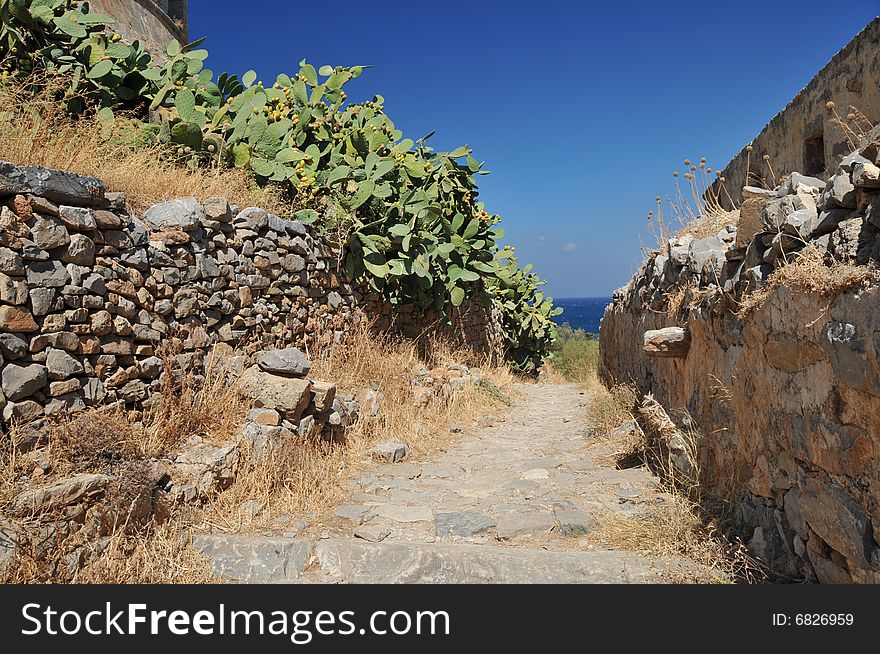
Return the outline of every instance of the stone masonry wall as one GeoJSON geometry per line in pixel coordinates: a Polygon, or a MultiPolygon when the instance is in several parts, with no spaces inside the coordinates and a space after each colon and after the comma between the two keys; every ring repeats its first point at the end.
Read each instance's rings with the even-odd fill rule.
{"type": "Polygon", "coordinates": [[[114,28],[129,42],[137,39],[145,43],[150,51],[161,55],[163,59],[168,44],[173,38],[184,44],[188,39],[188,0],[133,0],[90,0],[90,5],[94,11],[105,13],[115,18],[114,28]]]}
{"type": "Polygon", "coordinates": [[[845,157],[827,182],[793,173],[785,184],[772,191],[746,187],[738,222],[704,238],[675,237],[649,257],[627,286],[617,291],[601,322],[600,342],[606,383],[632,383],[643,393],[652,393],[683,430],[697,430],[702,483],[710,492],[732,500],[736,522],[753,555],[787,577],[828,582],[880,582],[880,289],[875,272],[880,258],[880,131],[875,130],[858,151],[845,157]],[[773,271],[807,252],[853,266],[849,271],[863,271],[864,282],[834,296],[812,293],[797,286],[778,286],[745,318],[736,311],[752,292],[762,289],[773,271]],[[684,328],[689,339],[677,340],[678,352],[660,352],[646,331],[672,327],[684,328]]]}
{"type": "MultiPolygon", "coordinates": [[[[0,410],[5,423],[27,422],[104,403],[121,402],[130,408],[148,407],[161,383],[164,351],[177,369],[202,371],[205,357],[218,342],[237,349],[259,340],[257,347],[311,347],[338,341],[374,307],[375,300],[362,296],[336,273],[337,257],[310,228],[259,209],[231,207],[225,198],[180,199],[153,206],[140,218],[127,212],[122,194],[106,193],[99,179],[0,162],[0,410]]],[[[475,306],[465,312],[468,317],[448,329],[464,334],[460,342],[492,347],[499,339],[486,334],[491,323],[488,312],[475,306]]],[[[428,322],[420,332],[444,329],[428,322]]],[[[419,325],[411,316],[403,323],[419,325]]]]}
{"type": "Polygon", "coordinates": [[[747,156],[750,160],[748,169],[766,178],[770,177],[763,156],[767,155],[776,174],[796,170],[825,179],[852,148],[841,128],[834,121],[834,116],[826,107],[826,102],[833,101],[839,114],[845,120],[851,104],[862,112],[875,124],[880,122],[880,16],[870,23],[822,69],[786,107],[768,123],[750,144],[753,149],[749,154],[744,147],[731,161],[722,172],[726,187],[737,203],[740,199],[740,189],[751,182],[745,179],[747,168],[747,156]]]}

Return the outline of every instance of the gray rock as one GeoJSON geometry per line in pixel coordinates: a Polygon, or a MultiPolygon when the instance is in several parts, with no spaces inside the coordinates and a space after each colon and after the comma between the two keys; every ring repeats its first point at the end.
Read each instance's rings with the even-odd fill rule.
{"type": "Polygon", "coordinates": [[[0,353],[6,360],[17,360],[22,358],[28,354],[28,342],[23,338],[17,334],[5,333],[0,333],[0,353]]]}
{"type": "Polygon", "coordinates": [[[54,380],[64,380],[83,373],[83,365],[76,359],[63,350],[50,348],[47,352],[46,363],[46,367],[49,379],[54,380]]]}
{"type": "Polygon", "coordinates": [[[24,261],[48,261],[50,257],[49,253],[26,239],[21,239],[22,243],[21,256],[24,261]]]}
{"type": "Polygon", "coordinates": [[[28,291],[26,283],[22,279],[12,277],[0,272],[0,301],[8,304],[17,305],[23,304],[27,301],[28,295],[28,291]]]}
{"type": "Polygon", "coordinates": [[[869,549],[877,549],[877,544],[870,545],[873,538],[870,534],[870,521],[863,508],[856,500],[835,484],[826,484],[815,478],[807,478],[801,497],[801,508],[803,516],[810,528],[835,550],[860,567],[867,568],[871,566],[869,549]]]}
{"type": "Polygon", "coordinates": [[[852,174],[852,180],[855,186],[859,187],[874,188],[880,187],[880,168],[869,161],[859,162],[853,165],[852,174]]]}
{"type": "Polygon", "coordinates": [[[88,378],[85,382],[82,389],[84,402],[88,406],[94,406],[102,403],[106,396],[106,392],[104,389],[103,383],[97,378],[88,378]]]}
{"type": "Polygon", "coordinates": [[[576,509],[566,509],[562,510],[556,510],[555,515],[559,525],[559,531],[561,535],[576,537],[586,535],[590,531],[592,524],[591,520],[588,514],[584,511],[576,509]]]}
{"type": "Polygon", "coordinates": [[[155,231],[180,230],[186,232],[193,232],[201,225],[201,221],[205,216],[204,210],[195,198],[184,198],[170,201],[152,206],[144,213],[144,222],[150,230],[155,231]]]}
{"type": "Polygon", "coordinates": [[[303,257],[295,254],[290,254],[282,257],[280,264],[285,271],[292,273],[298,273],[306,268],[306,262],[303,257]]]}
{"type": "Polygon", "coordinates": [[[803,193],[787,195],[776,200],[768,202],[761,207],[761,221],[765,229],[776,233],[785,222],[788,216],[796,211],[805,210],[816,212],[817,209],[815,200],[811,194],[803,193]]]}
{"type": "Polygon", "coordinates": [[[59,217],[61,221],[66,227],[75,231],[91,231],[97,229],[97,223],[92,209],[81,207],[65,206],[63,205],[59,207],[59,217]]]}
{"type": "Polygon", "coordinates": [[[6,247],[0,247],[0,272],[17,277],[23,276],[25,272],[22,259],[18,253],[6,247]]]}
{"type": "Polygon", "coordinates": [[[371,450],[371,454],[375,459],[391,463],[395,463],[404,459],[410,453],[410,448],[407,443],[399,441],[380,443],[371,450]]]}
{"type": "Polygon", "coordinates": [[[508,540],[520,537],[539,536],[547,534],[558,525],[552,513],[538,508],[523,507],[515,510],[509,510],[498,515],[496,526],[496,535],[499,540],[508,540]]]}
{"type": "Polygon", "coordinates": [[[102,474],[81,474],[59,480],[47,485],[24,491],[18,494],[13,501],[13,511],[18,515],[37,513],[56,509],[80,502],[88,496],[102,492],[112,478],[102,474]]]}
{"type": "Polygon", "coordinates": [[[229,223],[232,219],[232,213],[227,198],[223,197],[210,197],[205,200],[203,204],[203,209],[207,219],[217,221],[223,223],[229,223]]]}
{"type": "Polygon", "coordinates": [[[515,583],[651,583],[663,579],[663,564],[655,559],[622,552],[558,552],[473,544],[448,543],[420,544],[397,542],[370,543],[359,540],[329,539],[318,542],[315,549],[321,568],[334,578],[351,583],[429,583],[456,584],[515,583]]]}
{"type": "Polygon", "coordinates": [[[184,448],[177,456],[172,468],[171,475],[173,486],[172,491],[179,500],[190,501],[204,498],[231,485],[235,479],[241,459],[240,447],[236,444],[230,443],[218,445],[207,443],[198,443],[184,448]]]}
{"type": "Polygon", "coordinates": [[[341,517],[352,522],[357,525],[362,525],[365,516],[370,509],[368,506],[360,505],[341,505],[334,510],[334,515],[341,517]]]}
{"type": "Polygon", "coordinates": [[[688,262],[691,242],[695,239],[690,235],[684,236],[670,239],[668,246],[668,256],[670,261],[679,266],[683,266],[688,262]]]}
{"type": "Polygon", "coordinates": [[[46,250],[49,250],[67,245],[70,241],[70,237],[67,229],[62,222],[55,218],[35,215],[33,224],[31,227],[32,238],[36,245],[46,250]]]}
{"type": "Polygon", "coordinates": [[[813,231],[810,235],[811,238],[831,233],[838,227],[840,223],[850,217],[853,213],[851,209],[832,209],[821,212],[818,216],[816,225],[813,231]]]}
{"type": "Polygon", "coordinates": [[[819,217],[816,211],[809,209],[802,209],[793,212],[787,216],[781,227],[782,232],[786,233],[799,238],[805,241],[814,233],[819,224],[819,217]]]}
{"type": "Polygon", "coordinates": [[[62,263],[56,260],[42,262],[34,262],[28,265],[27,270],[27,281],[29,288],[33,289],[40,288],[61,288],[70,283],[70,276],[62,263]]]}
{"type": "Polygon", "coordinates": [[[46,367],[38,364],[23,366],[12,364],[8,364],[3,367],[2,376],[2,389],[6,399],[15,402],[28,398],[48,384],[48,379],[46,367]]]}
{"type": "Polygon", "coordinates": [[[243,534],[229,535],[200,535],[193,538],[193,548],[210,558],[213,572],[220,579],[242,583],[283,583],[298,580],[301,576],[312,546],[307,540],[256,536],[243,534]]]}
{"type": "Polygon", "coordinates": [[[276,409],[282,412],[288,421],[297,423],[308,405],[311,398],[311,382],[305,379],[279,376],[260,370],[258,366],[250,366],[239,378],[237,383],[240,390],[254,401],[256,406],[276,409]]]}
{"type": "Polygon", "coordinates": [[[821,197],[821,203],[825,209],[829,209],[838,207],[843,208],[855,209],[857,205],[856,190],[850,179],[850,173],[842,171],[835,175],[828,183],[821,197]]]}
{"type": "Polygon", "coordinates": [[[726,248],[725,243],[718,238],[716,236],[693,240],[690,244],[688,258],[688,266],[693,272],[698,274],[702,272],[707,262],[711,261],[716,272],[720,274],[721,267],[724,261],[724,252],[726,248]]]}
{"type": "Polygon", "coordinates": [[[490,531],[495,525],[495,521],[489,516],[473,511],[445,513],[438,513],[434,514],[435,533],[438,538],[456,537],[473,537],[490,531]]]}
{"type": "Polygon", "coordinates": [[[20,167],[8,162],[0,162],[0,195],[29,194],[42,197],[54,203],[67,203],[92,206],[100,205],[104,198],[104,186],[101,181],[93,177],[82,176],[71,173],[34,166],[20,167]]]}
{"type": "Polygon", "coordinates": [[[139,363],[140,374],[146,379],[157,379],[163,370],[163,362],[161,358],[154,356],[152,356],[145,359],[139,363]]]}
{"type": "Polygon", "coordinates": [[[804,175],[798,172],[792,172],[788,177],[783,187],[785,194],[795,194],[803,192],[808,192],[817,193],[826,187],[826,182],[818,178],[804,175]]]}
{"type": "Polygon", "coordinates": [[[378,525],[364,525],[354,531],[354,537],[373,543],[377,543],[383,541],[390,535],[391,531],[389,528],[378,525]]]}
{"type": "Polygon", "coordinates": [[[376,516],[397,522],[404,523],[427,522],[432,521],[434,516],[430,508],[424,506],[384,505],[373,506],[372,511],[376,516]]]}
{"type": "Polygon", "coordinates": [[[250,207],[243,210],[233,219],[233,223],[237,225],[243,224],[253,231],[257,232],[267,227],[269,222],[268,213],[263,209],[255,207],[250,207]]]}
{"type": "Polygon", "coordinates": [[[95,246],[94,242],[83,234],[74,234],[71,237],[66,251],[62,258],[66,262],[86,266],[90,266],[94,264],[95,256],[95,246]]]}
{"type": "Polygon", "coordinates": [[[261,370],[275,374],[296,377],[304,377],[309,373],[311,366],[307,357],[302,351],[297,348],[292,347],[277,350],[273,350],[260,356],[257,363],[261,370]]]}

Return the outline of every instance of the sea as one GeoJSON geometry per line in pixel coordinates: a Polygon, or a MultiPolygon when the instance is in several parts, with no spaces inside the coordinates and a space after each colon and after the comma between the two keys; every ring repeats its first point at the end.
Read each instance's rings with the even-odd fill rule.
{"type": "Polygon", "coordinates": [[[567,323],[574,329],[582,329],[588,333],[599,334],[600,321],[605,309],[611,302],[611,297],[588,297],[584,298],[554,298],[554,305],[564,308],[563,313],[553,319],[560,325],[567,323]]]}

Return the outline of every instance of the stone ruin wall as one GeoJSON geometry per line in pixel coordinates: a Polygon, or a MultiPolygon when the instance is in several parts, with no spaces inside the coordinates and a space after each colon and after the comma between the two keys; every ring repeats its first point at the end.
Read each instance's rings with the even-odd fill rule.
{"type": "Polygon", "coordinates": [[[148,50],[164,59],[167,45],[174,38],[184,45],[188,40],[188,0],[89,0],[92,10],[112,16],[116,20],[112,28],[117,31],[128,41],[139,40],[146,44],[148,50]]]}
{"type": "MultiPolygon", "coordinates": [[[[749,170],[756,172],[766,179],[770,177],[763,156],[768,155],[775,173],[779,175],[791,171],[798,171],[824,179],[835,170],[841,159],[853,149],[844,132],[834,121],[834,116],[825,106],[832,100],[844,121],[851,105],[862,111],[873,124],[880,122],[880,16],[870,23],[824,67],[792,101],[766,125],[750,144],[753,149],[750,154],[744,147],[732,160],[723,171],[726,189],[738,204],[741,199],[741,188],[755,181],[746,181],[747,161],[749,170]]],[[[727,196],[721,192],[722,203],[727,204],[727,196]]]]}
{"type": "Polygon", "coordinates": [[[703,488],[731,502],[734,521],[753,556],[786,578],[835,583],[880,583],[880,287],[876,273],[880,260],[880,129],[873,129],[854,152],[843,159],[828,182],[792,173],[785,184],[773,190],[746,187],[736,223],[702,239],[689,234],[671,239],[649,257],[627,286],[617,291],[602,320],[600,334],[603,373],[607,384],[634,384],[642,394],[652,393],[684,432],[696,434],[703,488]],[[752,293],[762,291],[772,273],[807,250],[848,265],[865,279],[847,291],[826,295],[794,286],[776,286],[755,309],[743,315],[739,310],[752,293]],[[675,340],[664,342],[653,330],[670,329],[660,333],[675,340]]]}
{"type": "Polygon", "coordinates": [[[5,424],[37,422],[50,416],[117,401],[132,410],[150,406],[161,386],[165,351],[176,369],[202,372],[207,354],[219,343],[227,350],[298,346],[307,349],[340,341],[351,328],[369,317],[384,328],[419,335],[444,334],[495,359],[502,355],[500,334],[490,312],[475,303],[467,304],[448,328],[418,314],[404,312],[399,320],[373,296],[358,292],[337,273],[337,256],[311,228],[256,208],[239,209],[221,198],[175,200],[151,207],[141,218],[128,212],[122,194],[107,193],[99,180],[57,171],[0,163],[0,409],[5,424]]]}

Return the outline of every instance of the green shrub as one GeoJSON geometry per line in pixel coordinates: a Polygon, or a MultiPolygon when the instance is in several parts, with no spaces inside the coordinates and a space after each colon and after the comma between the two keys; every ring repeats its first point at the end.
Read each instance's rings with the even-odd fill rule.
{"type": "Polygon", "coordinates": [[[89,11],[88,4],[64,0],[1,0],[0,5],[0,77],[27,76],[39,68],[64,74],[70,81],[65,96],[69,112],[76,114],[100,105],[99,118],[109,124],[120,109],[141,116],[140,137],[168,145],[170,156],[189,166],[211,165],[243,167],[254,172],[260,185],[279,184],[300,209],[294,215],[304,223],[316,223],[342,249],[345,270],[351,281],[363,280],[392,303],[439,310],[443,316],[470,297],[499,310],[511,362],[521,370],[533,371],[556,336],[552,317],[562,312],[538,289],[545,283],[527,267],[520,268],[512,248],[499,249],[495,241],[504,235],[498,215],[488,213],[478,198],[477,176],[487,174],[466,145],[447,153],[434,151],[426,144],[430,135],[416,141],[404,137],[385,113],[381,95],[362,103],[348,103],[344,86],[363,72],[364,66],[316,68],[304,60],[294,77],[282,74],[267,88],[252,70],[240,78],[203,69],[208,52],[198,48],[201,41],[182,46],[174,40],[167,48],[168,62],[159,66],[138,41],[129,44],[108,30],[113,18],[89,11]]]}
{"type": "Polygon", "coordinates": [[[574,330],[565,322],[558,330],[558,335],[550,356],[550,360],[554,369],[561,373],[567,380],[578,383],[591,383],[597,381],[597,375],[599,363],[599,345],[598,336],[587,332],[581,329],[574,330]]]}

